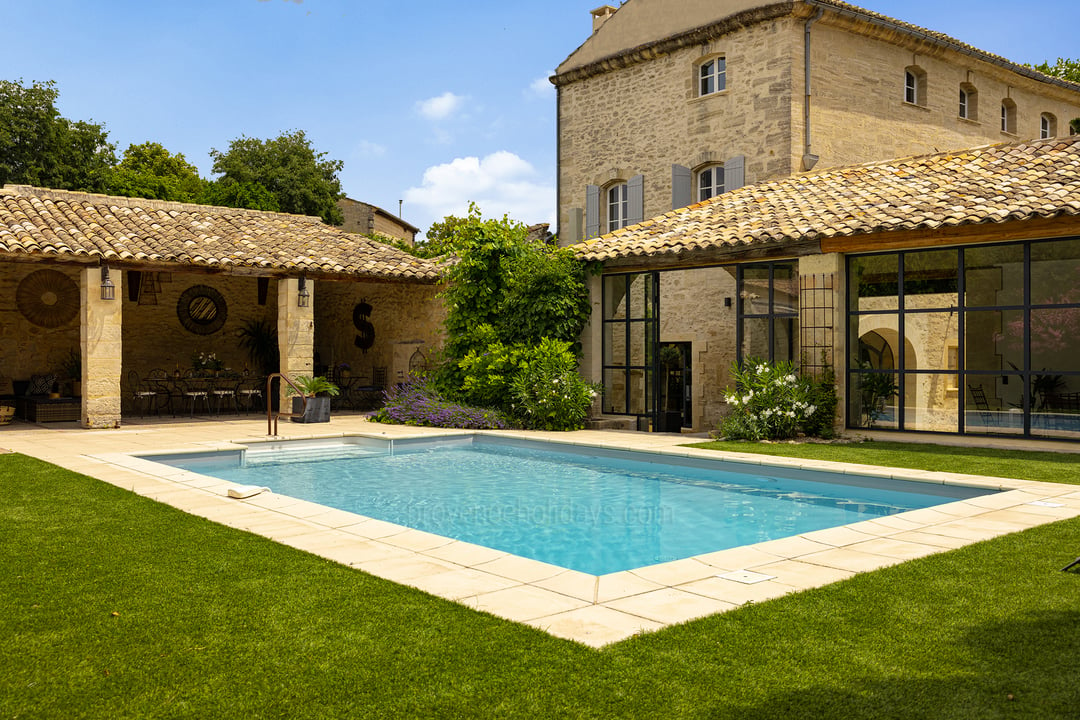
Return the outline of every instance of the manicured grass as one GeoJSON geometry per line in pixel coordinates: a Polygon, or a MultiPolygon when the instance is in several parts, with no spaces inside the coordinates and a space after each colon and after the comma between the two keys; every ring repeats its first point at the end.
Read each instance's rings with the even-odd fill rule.
{"type": "Polygon", "coordinates": [[[692,444],[688,447],[727,451],[918,469],[1012,478],[1037,481],[1080,484],[1080,454],[1007,450],[991,448],[971,448],[879,441],[845,444],[793,443],[764,443],[719,441],[692,444]]]}
{"type": "MultiPolygon", "coordinates": [[[[847,581],[686,624],[596,651],[405,588],[248,534],[213,524],[99,482],[26,457],[0,455],[0,631],[0,718],[196,717],[201,718],[411,717],[784,718],[1074,718],[1080,703],[1080,575],[1059,572],[1080,550],[1080,521],[1065,521],[860,576],[847,581]]],[[[1018,466],[999,462],[996,474],[1018,475],[1018,466]]]]}

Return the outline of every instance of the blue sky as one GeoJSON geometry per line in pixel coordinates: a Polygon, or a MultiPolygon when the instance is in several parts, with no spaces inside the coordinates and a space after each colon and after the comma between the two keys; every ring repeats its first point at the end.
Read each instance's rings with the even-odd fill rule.
{"type": "MultiPolygon", "coordinates": [[[[543,2],[333,0],[0,0],[0,13],[6,29],[1,78],[58,82],[60,112],[70,119],[103,122],[119,154],[131,143],[155,141],[184,156],[210,177],[210,148],[225,150],[237,136],[269,138],[292,129],[304,129],[316,149],[344,162],[341,178],[345,194],[395,212],[404,199],[404,218],[424,230],[447,213],[464,214],[469,200],[477,200],[486,216],[509,215],[525,222],[554,222],[556,163],[555,93],[545,78],[591,33],[590,11],[604,0],[550,0],[543,2]]],[[[863,1],[857,5],[942,32],[1015,61],[1032,63],[1079,55],[1077,11],[1066,4],[1054,12],[1001,0],[863,1]]]]}

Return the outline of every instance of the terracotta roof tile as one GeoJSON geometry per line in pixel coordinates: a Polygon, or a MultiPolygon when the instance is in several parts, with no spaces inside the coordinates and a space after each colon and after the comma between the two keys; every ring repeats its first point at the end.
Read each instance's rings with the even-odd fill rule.
{"type": "Polygon", "coordinates": [[[984,147],[827,170],[744,187],[574,246],[582,259],[604,261],[623,257],[673,255],[693,250],[763,246],[891,231],[925,229],[1080,214],[1080,136],[984,147]]]}
{"type": "Polygon", "coordinates": [[[244,268],[390,280],[433,282],[440,278],[438,265],[375,241],[322,223],[318,218],[268,212],[43,189],[26,186],[6,186],[0,190],[0,256],[38,255],[119,261],[214,268],[244,268]]]}

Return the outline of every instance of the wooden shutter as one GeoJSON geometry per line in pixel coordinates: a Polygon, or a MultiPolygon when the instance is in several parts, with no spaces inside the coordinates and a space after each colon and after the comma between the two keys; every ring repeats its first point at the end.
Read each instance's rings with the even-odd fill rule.
{"type": "Polygon", "coordinates": [[[732,158],[727,161],[724,166],[725,175],[724,180],[725,192],[742,187],[745,183],[745,156],[740,155],[732,158]]]}
{"type": "Polygon", "coordinates": [[[692,174],[689,168],[676,164],[672,164],[672,210],[677,209],[687,206],[693,202],[692,174]]]}
{"type": "Polygon", "coordinates": [[[627,225],[631,225],[641,223],[644,219],[643,176],[639,174],[631,177],[627,184],[628,204],[627,225]]]}
{"type": "Polygon", "coordinates": [[[593,185],[587,185],[586,190],[585,225],[585,240],[600,236],[600,190],[599,186],[593,185]]]}

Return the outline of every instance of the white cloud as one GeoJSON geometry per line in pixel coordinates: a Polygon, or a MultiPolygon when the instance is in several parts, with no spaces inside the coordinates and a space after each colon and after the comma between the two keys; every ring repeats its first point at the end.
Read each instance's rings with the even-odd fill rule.
{"type": "Polygon", "coordinates": [[[464,103],[465,97],[456,95],[449,91],[438,96],[421,101],[417,103],[417,109],[422,115],[430,120],[442,120],[448,118],[460,109],[464,103]]]}
{"type": "Polygon", "coordinates": [[[362,140],[357,144],[356,149],[357,153],[362,156],[373,157],[380,157],[385,155],[387,151],[386,147],[380,144],[366,140],[362,140]]]}
{"type": "Polygon", "coordinates": [[[530,84],[525,94],[529,97],[544,99],[548,99],[554,96],[555,92],[555,86],[549,80],[549,74],[533,80],[530,84]]]}
{"type": "Polygon", "coordinates": [[[515,220],[530,224],[541,222],[554,223],[555,187],[551,179],[538,179],[536,170],[529,162],[508,151],[499,151],[483,158],[473,157],[458,158],[448,163],[430,167],[424,172],[422,186],[409,188],[404,195],[406,203],[416,208],[422,208],[428,224],[447,215],[466,216],[470,202],[476,202],[485,217],[502,217],[505,213],[515,220]]]}

